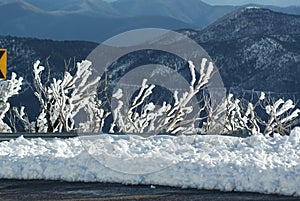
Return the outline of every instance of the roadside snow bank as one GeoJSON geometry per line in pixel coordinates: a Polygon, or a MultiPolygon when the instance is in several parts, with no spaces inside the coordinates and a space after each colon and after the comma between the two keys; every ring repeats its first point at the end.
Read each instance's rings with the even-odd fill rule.
{"type": "Polygon", "coordinates": [[[146,184],[174,186],[187,188],[212,189],[217,189],[225,191],[240,191],[282,194],[300,196],[300,128],[295,128],[289,137],[276,135],[272,138],[268,138],[258,135],[247,138],[243,138],[219,136],[181,136],[177,137],[167,136],[157,136],[146,139],[135,136],[121,136],[103,135],[88,137],[82,137],[65,140],[56,139],[47,141],[41,139],[27,140],[21,137],[15,140],[0,143],[0,178],[29,179],[48,179],[74,181],[84,181],[117,182],[129,184],[146,184]]]}

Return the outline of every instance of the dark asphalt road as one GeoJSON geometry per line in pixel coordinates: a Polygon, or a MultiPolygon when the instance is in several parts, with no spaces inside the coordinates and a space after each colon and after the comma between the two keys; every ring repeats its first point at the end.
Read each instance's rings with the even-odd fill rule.
{"type": "Polygon", "coordinates": [[[295,200],[300,200],[300,198],[274,195],[268,195],[253,193],[226,192],[191,189],[169,188],[171,187],[156,186],[156,188],[152,188],[149,186],[133,186],[117,184],[91,183],[69,182],[54,181],[34,180],[0,180],[0,200],[3,201],[12,200],[23,201],[28,200],[32,201],[39,200],[44,200],[48,201],[53,200],[66,200],[70,201],[77,200],[81,201],[85,200],[89,201],[96,200],[139,200],[146,201],[150,200],[167,201],[177,200],[180,201],[196,200],[203,201],[231,201],[248,200],[275,201],[279,200],[284,201],[295,200]]]}

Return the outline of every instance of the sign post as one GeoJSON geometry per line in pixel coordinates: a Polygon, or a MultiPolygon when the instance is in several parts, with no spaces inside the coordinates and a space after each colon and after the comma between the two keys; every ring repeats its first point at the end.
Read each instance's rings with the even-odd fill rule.
{"type": "Polygon", "coordinates": [[[5,49],[0,49],[0,80],[4,80],[6,79],[6,75],[7,61],[7,50],[5,49]]]}

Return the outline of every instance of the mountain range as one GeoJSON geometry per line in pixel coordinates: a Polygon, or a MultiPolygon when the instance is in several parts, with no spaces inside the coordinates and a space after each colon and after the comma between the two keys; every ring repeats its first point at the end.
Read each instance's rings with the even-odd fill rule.
{"type": "MultiPolygon", "coordinates": [[[[151,27],[175,30],[185,28],[202,29],[223,16],[240,8],[236,6],[213,6],[198,0],[119,0],[111,2],[107,2],[102,0],[53,0],[49,1],[37,0],[2,0],[0,3],[0,16],[3,20],[0,24],[0,35],[10,35],[24,37],[34,37],[42,39],[69,40],[82,40],[100,42],[122,32],[139,28],[147,28],[151,27]]],[[[300,14],[300,7],[294,6],[284,8],[272,6],[259,6],[286,13],[293,14],[300,14]]]]}
{"type": "Polygon", "coordinates": [[[242,8],[222,18],[206,28],[200,31],[195,31],[187,32],[191,38],[203,46],[219,67],[224,83],[228,87],[250,90],[254,89],[260,91],[268,91],[280,94],[296,94],[300,99],[300,15],[290,15],[271,11],[271,10],[259,8],[242,8]]]}
{"type": "MultiPolygon", "coordinates": [[[[293,15],[275,12],[267,9],[249,7],[239,9],[221,18],[214,23],[202,30],[184,29],[178,31],[193,39],[205,49],[218,67],[223,80],[226,87],[236,93],[250,93],[263,91],[268,92],[275,96],[291,97],[300,100],[300,29],[300,15],[293,15]]],[[[2,36],[0,39],[0,46],[8,49],[8,57],[9,75],[13,70],[19,75],[25,78],[25,88],[21,94],[13,99],[13,105],[33,105],[38,104],[37,100],[33,100],[32,87],[32,65],[36,59],[41,59],[43,64],[49,56],[49,60],[52,74],[57,75],[64,71],[64,59],[69,60],[70,58],[79,61],[85,58],[98,44],[94,42],[74,41],[58,41],[2,36]]],[[[37,107],[31,107],[30,115],[34,116],[38,109],[37,107]]]]}

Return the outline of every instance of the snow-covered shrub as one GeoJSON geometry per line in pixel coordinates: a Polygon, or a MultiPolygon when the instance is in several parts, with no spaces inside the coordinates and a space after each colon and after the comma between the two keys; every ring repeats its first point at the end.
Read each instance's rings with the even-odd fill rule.
{"type": "Polygon", "coordinates": [[[299,121],[298,117],[300,113],[300,109],[295,109],[295,105],[291,99],[285,101],[282,99],[275,101],[271,98],[267,98],[264,92],[262,92],[256,103],[250,101],[245,99],[234,98],[233,94],[229,94],[224,102],[220,105],[219,109],[223,111],[224,117],[223,121],[219,123],[221,123],[223,127],[223,132],[226,133],[240,132],[245,131],[249,134],[257,134],[261,133],[265,135],[269,135],[273,133],[278,133],[284,135],[289,134],[293,126],[300,122],[299,121]]]}
{"type": "Polygon", "coordinates": [[[253,105],[253,103],[244,99],[242,99],[234,98],[233,94],[229,94],[226,98],[224,102],[220,105],[219,110],[224,112],[223,113],[223,121],[218,121],[222,124],[223,128],[222,131],[223,133],[246,132],[249,134],[255,134],[260,133],[260,128],[258,124],[258,117],[255,112],[255,111],[257,104],[253,105]]]}
{"type": "MultiPolygon", "coordinates": [[[[180,95],[176,90],[173,95],[174,103],[163,102],[162,104],[158,105],[150,101],[150,97],[153,91],[156,86],[147,84],[147,78],[142,83],[140,89],[137,94],[128,105],[122,101],[123,93],[120,89],[110,97],[105,98],[106,100],[117,99],[117,104],[115,108],[107,109],[108,103],[100,101],[97,87],[100,82],[107,83],[105,79],[101,81],[99,77],[89,80],[92,73],[91,62],[85,61],[77,64],[76,72],[72,73],[65,71],[61,79],[55,78],[43,82],[41,76],[45,69],[38,60],[34,65],[34,83],[36,91],[35,95],[38,99],[40,103],[40,112],[35,121],[31,122],[27,118],[24,107],[14,109],[16,115],[23,124],[26,131],[31,132],[68,132],[76,129],[82,132],[102,132],[105,123],[110,122],[106,121],[111,114],[113,118],[108,130],[112,133],[158,133],[162,132],[174,134],[179,133],[213,133],[217,134],[247,132],[249,134],[260,134],[268,135],[273,133],[288,134],[293,126],[299,119],[300,109],[295,109],[295,105],[292,100],[285,101],[281,99],[274,101],[262,93],[256,102],[251,101],[241,98],[237,98],[230,94],[216,107],[212,107],[213,103],[209,96],[204,95],[197,108],[193,106],[191,100],[203,90],[208,84],[213,72],[213,64],[204,58],[201,63],[200,68],[200,76],[196,77],[195,67],[193,63],[189,61],[189,69],[191,74],[190,89],[180,95]],[[84,112],[86,117],[84,121],[79,124],[79,128],[75,128],[75,117],[80,112],[84,112]]],[[[4,132],[10,132],[11,130],[8,125],[3,122],[3,118],[9,107],[7,99],[19,91],[21,84],[22,78],[17,79],[14,73],[12,79],[4,82],[0,82],[1,96],[0,130],[4,132]]]]}
{"type": "Polygon", "coordinates": [[[297,117],[298,119],[300,113],[300,109],[295,109],[295,105],[291,99],[285,101],[282,99],[280,99],[273,103],[274,104],[270,104],[269,105],[270,101],[268,103],[265,107],[265,111],[268,116],[268,120],[266,121],[262,121],[262,125],[263,123],[265,125],[265,129],[263,133],[266,135],[273,133],[285,134],[289,134],[293,126],[299,123],[299,118],[297,121],[297,117]]]}
{"type": "MultiPolygon", "coordinates": [[[[189,104],[199,91],[206,87],[213,71],[213,66],[212,62],[208,62],[205,58],[202,61],[200,68],[200,77],[196,79],[195,67],[193,63],[189,60],[189,67],[192,78],[190,82],[189,91],[185,92],[179,97],[178,91],[174,93],[174,97],[175,103],[172,105],[168,103],[164,102],[162,106],[158,106],[151,102],[145,103],[145,101],[151,94],[156,85],[148,85],[146,78],[143,82],[140,91],[128,108],[124,107],[124,103],[120,100],[118,101],[118,105],[112,112],[114,120],[111,126],[110,132],[139,133],[147,132],[148,133],[156,132],[177,133],[187,133],[194,132],[199,129],[194,123],[201,120],[200,115],[201,111],[197,111],[197,114],[193,118],[187,119],[187,115],[193,111],[193,106],[189,104]],[[142,105],[141,113],[135,110],[142,105]]],[[[118,90],[113,96],[114,98],[119,99],[123,96],[122,91],[118,90]]],[[[205,110],[203,108],[199,110],[205,110]]]]}
{"type": "Polygon", "coordinates": [[[36,119],[34,122],[29,122],[22,107],[19,112],[15,107],[14,110],[18,118],[23,122],[25,129],[30,132],[60,132],[64,131],[68,132],[75,129],[75,122],[74,117],[82,110],[88,113],[87,116],[87,123],[90,124],[97,115],[93,115],[100,112],[96,109],[97,103],[94,102],[97,95],[97,86],[100,79],[98,76],[93,80],[88,79],[92,72],[91,66],[91,62],[87,61],[82,61],[81,63],[77,63],[77,68],[74,75],[66,71],[64,73],[61,79],[53,78],[52,83],[48,80],[43,83],[41,76],[46,67],[40,65],[40,61],[37,61],[34,65],[34,77],[35,95],[38,99],[40,104],[40,112],[36,119]]]}
{"type": "Polygon", "coordinates": [[[21,77],[17,78],[17,75],[14,73],[13,72],[10,80],[0,81],[0,132],[12,132],[11,128],[3,121],[6,114],[10,107],[10,103],[8,102],[7,102],[9,98],[13,96],[18,94],[21,89],[22,82],[23,78],[21,77]]]}
{"type": "Polygon", "coordinates": [[[79,131],[82,132],[90,132],[97,133],[102,132],[102,130],[104,126],[105,121],[107,118],[111,113],[106,110],[102,101],[100,101],[96,95],[90,97],[89,102],[84,109],[86,114],[87,114],[87,120],[84,122],[80,123],[80,126],[79,131]]]}

